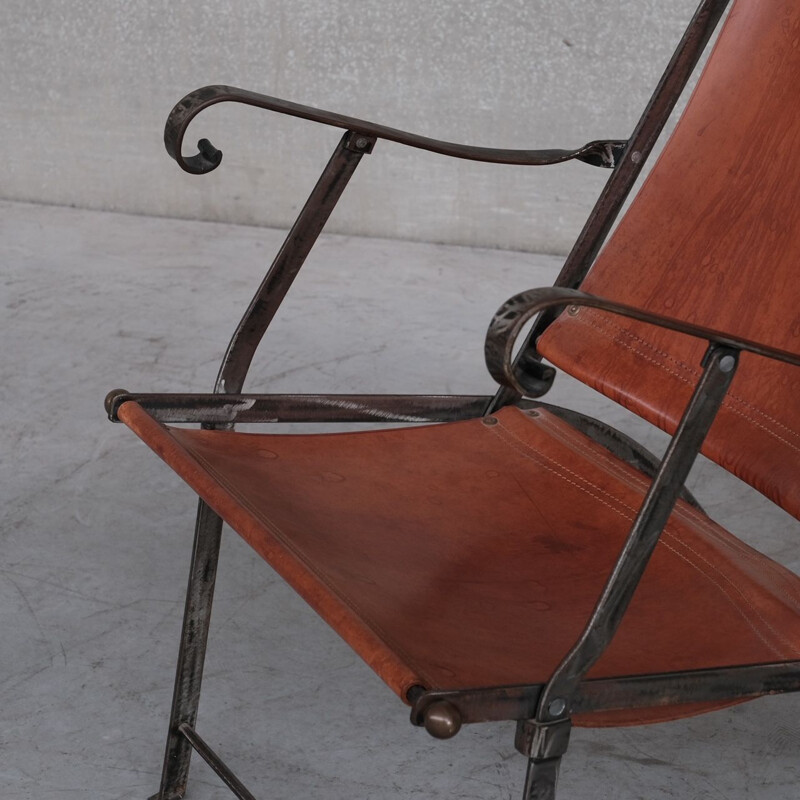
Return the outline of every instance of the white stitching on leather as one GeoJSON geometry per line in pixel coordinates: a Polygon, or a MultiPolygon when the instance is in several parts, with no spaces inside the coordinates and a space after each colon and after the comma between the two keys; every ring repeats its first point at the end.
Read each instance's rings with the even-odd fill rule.
{"type": "MultiPolygon", "coordinates": [[[[634,519],[636,511],[622,501],[571,470],[559,462],[536,451],[500,422],[488,430],[496,434],[501,441],[521,455],[551,472],[608,507],[616,513],[629,521],[634,519]],[[618,505],[632,512],[633,516],[627,514],[587,489],[586,485],[612,500],[618,505]],[[556,469],[543,463],[540,459],[544,459],[560,469],[582,481],[586,486],[581,485],[559,473],[556,469]],[[515,441],[508,441],[509,436],[515,441]],[[502,436],[501,429],[506,435],[502,436]]],[[[718,587],[727,600],[735,607],[761,641],[776,654],[782,655],[781,651],[767,640],[756,627],[753,620],[746,615],[741,607],[720,584],[686,556],[679,553],[662,538],[661,544],[691,565],[712,584],[718,587]]],[[[713,565],[672,533],[665,528],[665,533],[672,539],[693,552],[736,589],[744,601],[758,619],[780,643],[789,647],[792,653],[800,652],[770,625],[753,606],[736,585],[713,565]]]]}
{"type": "MultiPolygon", "coordinates": [[[[547,426],[551,434],[561,439],[569,446],[573,447],[586,457],[603,461],[605,467],[632,488],[646,491],[649,486],[648,479],[628,471],[607,452],[600,448],[596,451],[590,449],[588,443],[582,440],[579,433],[551,415],[546,413],[539,416],[540,421],[547,426]]],[[[673,514],[700,527],[709,535],[725,546],[733,548],[763,575],[767,572],[759,555],[734,536],[729,539],[724,537],[724,532],[707,516],[691,506],[680,502],[674,509],[673,514]]],[[[796,611],[800,612],[800,591],[796,585],[789,582],[789,577],[780,572],[772,572],[770,578],[779,580],[786,594],[785,598],[796,611]]],[[[664,535],[673,535],[667,528],[664,535]]]]}
{"type": "MultiPolygon", "coordinates": [[[[701,373],[668,353],[660,350],[629,330],[616,323],[601,316],[585,314],[574,319],[592,327],[620,346],[638,355],[650,363],[692,387],[701,373]],[[613,327],[622,334],[646,347],[656,354],[667,359],[689,374],[696,380],[692,381],[665,366],[662,362],[657,361],[634,346],[615,340],[608,327],[613,327]]],[[[758,421],[747,413],[735,407],[736,402],[782,429],[795,438],[800,438],[799,433],[739,396],[730,392],[722,402],[729,410],[766,432],[792,449],[800,452],[800,447],[787,440],[776,431],[758,421]]]]}

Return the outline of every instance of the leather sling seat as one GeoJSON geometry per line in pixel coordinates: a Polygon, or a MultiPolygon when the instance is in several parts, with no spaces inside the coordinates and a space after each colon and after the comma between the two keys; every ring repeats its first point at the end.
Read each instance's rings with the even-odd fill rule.
{"type": "MultiPolygon", "coordinates": [[[[506,407],[489,418],[402,429],[337,434],[281,435],[183,429],[159,424],[134,402],[125,402],[118,415],[305,598],[403,700],[411,687],[454,689],[545,682],[584,627],[651,480],[549,412],[506,407]]],[[[587,677],[601,678],[800,659],[800,578],[735,538],[690,504],[679,500],[614,640],[587,677]]],[[[661,721],[709,710],[731,702],[620,710],[576,717],[577,724],[596,726],[661,721]]]]}

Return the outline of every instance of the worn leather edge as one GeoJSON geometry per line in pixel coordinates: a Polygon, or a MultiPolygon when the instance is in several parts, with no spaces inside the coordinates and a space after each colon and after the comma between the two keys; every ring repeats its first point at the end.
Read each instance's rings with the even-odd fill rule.
{"type": "Polygon", "coordinates": [[[191,488],[217,513],[241,535],[355,651],[404,702],[408,703],[406,695],[410,687],[426,683],[398,657],[393,650],[356,616],[350,608],[309,570],[305,564],[288,551],[272,535],[266,542],[264,536],[265,526],[239,505],[238,501],[212,480],[195,458],[173,439],[167,428],[156,421],[135,402],[129,401],[120,406],[118,417],[163,460],[182,477],[191,488]]]}

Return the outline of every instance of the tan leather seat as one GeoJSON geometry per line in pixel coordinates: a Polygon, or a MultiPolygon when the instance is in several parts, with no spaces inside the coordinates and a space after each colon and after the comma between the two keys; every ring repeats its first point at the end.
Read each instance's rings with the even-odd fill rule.
{"type": "MultiPolygon", "coordinates": [[[[489,419],[395,430],[323,435],[252,434],[170,428],[156,422],[134,402],[123,404],[118,415],[174,469],[306,599],[403,699],[411,686],[446,689],[545,682],[583,628],[622,545],[649,480],[549,412],[505,408],[489,419]]],[[[679,501],[615,639],[589,675],[606,677],[800,659],[800,579],[739,541],[690,505],[679,501]]],[[[669,719],[709,709],[707,704],[587,715],[576,721],[590,725],[622,724],[669,719]]]]}

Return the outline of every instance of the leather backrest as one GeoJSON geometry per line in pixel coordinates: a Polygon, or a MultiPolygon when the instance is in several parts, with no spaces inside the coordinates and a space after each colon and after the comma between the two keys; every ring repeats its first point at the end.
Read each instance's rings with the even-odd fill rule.
{"type": "MultiPolygon", "coordinates": [[[[732,9],[689,104],[653,170],[581,287],[585,291],[800,353],[800,3],[781,0],[738,0],[732,9]]],[[[564,313],[539,341],[539,351],[558,365],[666,430],[673,430],[699,373],[705,343],[582,307],[577,313],[564,313]]],[[[800,517],[800,368],[745,354],[725,404],[710,434],[703,452],[800,517]]]]}

